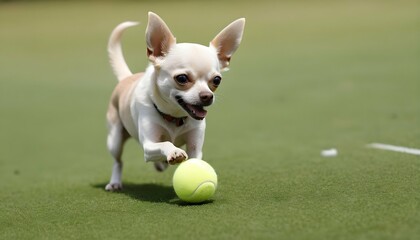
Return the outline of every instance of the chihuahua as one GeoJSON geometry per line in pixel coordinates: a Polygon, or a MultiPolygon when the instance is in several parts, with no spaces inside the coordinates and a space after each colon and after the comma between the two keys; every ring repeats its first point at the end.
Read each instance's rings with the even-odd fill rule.
{"type": "Polygon", "coordinates": [[[189,158],[202,158],[202,150],[206,126],[205,119],[207,112],[205,108],[213,104],[215,100],[214,93],[222,81],[221,72],[227,70],[232,55],[238,47],[242,38],[245,23],[245,19],[239,19],[233,22],[221,31],[210,43],[209,47],[191,43],[178,43],[165,22],[156,14],[149,12],[146,32],[147,54],[150,63],[144,73],[132,74],[123,57],[121,45],[121,38],[123,31],[127,28],[139,24],[135,22],[124,22],[117,26],[111,34],[108,46],[109,59],[113,70],[119,81],[112,94],[107,113],[108,130],[107,146],[114,160],[111,178],[105,189],[109,191],[114,191],[122,189],[122,152],[124,143],[128,138],[133,137],[143,146],[145,162],[154,162],[155,168],[159,171],[164,171],[169,164],[177,164],[189,158]],[[179,148],[185,145],[185,150],[179,148]]]}

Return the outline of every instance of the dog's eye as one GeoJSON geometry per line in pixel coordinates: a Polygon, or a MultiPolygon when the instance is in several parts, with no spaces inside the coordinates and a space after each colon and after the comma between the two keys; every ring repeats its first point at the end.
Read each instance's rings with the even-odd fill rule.
{"type": "Polygon", "coordinates": [[[183,85],[187,84],[188,82],[188,76],[185,74],[181,74],[176,76],[175,75],[175,80],[178,84],[183,85]]]}
{"type": "Polygon", "coordinates": [[[220,85],[221,81],[222,80],[220,76],[217,76],[213,78],[213,84],[216,86],[220,85]]]}

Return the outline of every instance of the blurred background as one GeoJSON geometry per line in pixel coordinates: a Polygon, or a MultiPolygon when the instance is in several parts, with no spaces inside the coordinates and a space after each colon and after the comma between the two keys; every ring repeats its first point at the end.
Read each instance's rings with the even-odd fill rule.
{"type": "Polygon", "coordinates": [[[274,147],[299,147],[304,140],[315,147],[328,146],[338,141],[346,145],[359,144],[380,139],[391,142],[396,138],[401,145],[416,145],[420,132],[418,124],[420,108],[416,104],[419,99],[419,9],[417,1],[323,1],[62,1],[3,1],[0,6],[1,60],[1,120],[2,144],[10,154],[23,154],[29,150],[45,152],[53,144],[71,147],[67,151],[92,149],[91,142],[102,142],[104,131],[104,115],[109,95],[116,82],[108,64],[106,45],[110,32],[118,23],[128,20],[140,21],[141,25],[126,32],[123,44],[127,61],[134,72],[143,71],[147,63],[144,36],[148,11],[155,11],[167,22],[179,42],[196,42],[206,45],[227,24],[240,17],[245,17],[247,22],[243,43],[233,58],[231,71],[225,74],[223,86],[218,92],[218,100],[209,116],[210,134],[224,134],[227,126],[233,139],[254,139],[258,143],[274,147]],[[213,123],[224,123],[221,127],[213,128],[213,123]]]}
{"type": "MultiPolygon", "coordinates": [[[[267,182],[285,181],[288,176],[293,184],[305,179],[296,176],[309,176],[309,182],[319,180],[316,166],[327,164],[318,154],[321,149],[336,147],[347,161],[338,162],[324,174],[351,172],[356,177],[364,169],[375,170],[379,161],[390,157],[366,152],[363,145],[376,141],[411,147],[420,147],[420,6],[417,0],[293,1],[262,0],[258,1],[14,1],[0,1],[0,198],[4,204],[0,209],[7,214],[2,220],[24,221],[10,209],[22,209],[26,200],[33,199],[42,210],[44,199],[57,208],[70,191],[76,196],[96,198],[90,186],[102,186],[108,180],[112,163],[105,146],[106,132],[105,114],[109,97],[116,82],[108,63],[106,48],[109,35],[113,28],[122,21],[140,21],[140,25],[125,32],[123,46],[126,60],[133,72],[143,71],[147,65],[144,31],[147,24],[147,12],[152,11],[160,15],[168,25],[179,42],[194,42],[206,45],[218,32],[235,19],[246,17],[246,26],[242,44],[232,59],[230,70],[224,74],[223,83],[218,91],[216,104],[209,110],[204,156],[232,185],[261,184],[269,193],[276,194],[280,190],[267,182]],[[254,176],[247,180],[241,179],[243,175],[254,176]],[[366,159],[374,160],[366,164],[366,159]]],[[[142,150],[135,141],[128,141],[124,155],[126,160],[125,182],[149,182],[170,185],[171,174],[160,175],[152,171],[153,166],[143,163],[142,150]]],[[[46,220],[56,212],[51,209],[48,216],[33,212],[25,213],[46,220]]],[[[246,198],[246,187],[243,192],[236,192],[238,198],[246,198]]],[[[226,184],[220,195],[232,189],[226,184]]],[[[389,162],[388,169],[401,167],[389,162]]],[[[71,205],[76,197],[70,197],[66,202],[71,205]]]]}

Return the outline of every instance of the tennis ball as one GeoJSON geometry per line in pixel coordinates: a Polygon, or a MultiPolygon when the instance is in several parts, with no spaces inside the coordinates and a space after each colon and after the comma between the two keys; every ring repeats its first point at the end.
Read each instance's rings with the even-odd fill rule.
{"type": "Polygon", "coordinates": [[[179,198],[184,201],[192,203],[198,203],[207,200],[214,195],[217,185],[217,177],[216,173],[212,167],[206,162],[202,160],[198,159],[189,159],[189,160],[182,162],[175,171],[173,178],[173,186],[176,193],[179,198]]]}

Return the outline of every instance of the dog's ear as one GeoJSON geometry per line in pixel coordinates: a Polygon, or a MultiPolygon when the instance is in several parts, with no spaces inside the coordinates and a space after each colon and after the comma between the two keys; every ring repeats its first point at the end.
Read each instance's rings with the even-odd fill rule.
{"type": "Polygon", "coordinates": [[[156,59],[163,57],[167,54],[172,45],[176,43],[176,39],[173,35],[168,27],[162,19],[156,14],[152,12],[148,12],[148,25],[146,31],[147,53],[148,57],[151,62],[155,63],[156,59]]]}
{"type": "Polygon", "coordinates": [[[245,18],[242,18],[235,21],[230,24],[225,28],[210,42],[210,46],[212,46],[216,49],[221,67],[221,68],[226,70],[229,65],[231,57],[236,50],[239,46],[241,42],[245,24],[245,18]]]}

